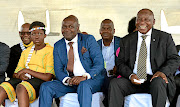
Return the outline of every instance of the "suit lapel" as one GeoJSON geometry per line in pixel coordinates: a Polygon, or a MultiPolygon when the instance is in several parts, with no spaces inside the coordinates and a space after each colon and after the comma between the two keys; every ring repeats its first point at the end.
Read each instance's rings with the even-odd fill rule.
{"type": "Polygon", "coordinates": [[[82,39],[80,34],[78,32],[78,50],[80,61],[82,57],[81,48],[82,50],[82,39]]]}
{"type": "Polygon", "coordinates": [[[134,66],[136,58],[137,46],[138,36],[138,32],[135,32],[132,36],[131,34],[132,38],[131,40],[130,38],[130,45],[129,43],[130,47],[130,63],[132,68],[134,68],[134,66]]]}
{"type": "MultiPolygon", "coordinates": [[[[155,63],[153,62],[156,54],[156,50],[158,45],[159,39],[158,32],[155,31],[157,30],[152,29],[151,41],[150,50],[150,57],[151,67],[153,67],[151,66],[155,63]]],[[[152,69],[153,71],[153,68],[152,69]]]]}
{"type": "MultiPolygon", "coordinates": [[[[83,61],[83,56],[81,50],[84,45],[84,49],[85,48],[87,48],[85,45],[84,41],[85,42],[84,40],[83,42],[82,36],[83,34],[78,33],[78,50],[80,61],[83,67],[86,71],[87,72],[88,71],[86,66],[85,65],[83,61]]],[[[88,51],[88,50],[87,49],[87,51],[88,51]]]]}
{"type": "Polygon", "coordinates": [[[99,43],[101,44],[99,44],[101,51],[102,49],[102,41],[103,43],[102,38],[99,43]]]}
{"type": "Polygon", "coordinates": [[[119,46],[119,42],[115,36],[114,37],[114,53],[116,56],[116,50],[117,50],[119,46]]]}
{"type": "Polygon", "coordinates": [[[65,40],[63,38],[63,41],[60,47],[59,47],[61,51],[59,51],[59,56],[61,57],[62,61],[65,61],[65,65],[67,65],[68,60],[67,55],[67,50],[65,40]]]}

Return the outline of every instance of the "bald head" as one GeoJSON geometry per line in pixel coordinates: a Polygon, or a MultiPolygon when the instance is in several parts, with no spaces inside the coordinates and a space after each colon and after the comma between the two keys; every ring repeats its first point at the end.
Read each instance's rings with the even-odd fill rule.
{"type": "Polygon", "coordinates": [[[22,25],[20,31],[20,32],[24,31],[22,30],[28,28],[29,31],[30,24],[28,23],[26,23],[22,25]]]}
{"type": "Polygon", "coordinates": [[[78,18],[77,17],[73,15],[70,15],[64,19],[63,22],[66,20],[70,20],[76,22],[78,25],[79,23],[78,18]]]}
{"type": "Polygon", "coordinates": [[[137,14],[137,15],[140,14],[148,14],[152,16],[153,16],[154,19],[154,14],[153,13],[150,9],[144,8],[145,9],[141,9],[137,14]]]}
{"type": "Polygon", "coordinates": [[[26,23],[21,26],[21,30],[20,30],[19,34],[23,43],[27,45],[27,44],[31,43],[30,33],[29,30],[30,24],[28,23],[26,23]]]}
{"type": "Polygon", "coordinates": [[[114,29],[114,25],[112,20],[108,19],[105,19],[101,22],[101,27],[102,25],[102,24],[107,23],[109,23],[112,27],[112,29],[114,29]]]}

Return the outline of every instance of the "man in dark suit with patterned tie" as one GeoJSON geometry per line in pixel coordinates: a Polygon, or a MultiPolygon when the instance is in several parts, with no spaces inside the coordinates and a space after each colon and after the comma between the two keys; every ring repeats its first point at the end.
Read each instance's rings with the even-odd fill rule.
{"type": "Polygon", "coordinates": [[[128,35],[121,39],[120,46],[120,53],[117,60],[116,64],[117,68],[117,72],[121,74],[122,78],[113,79],[110,83],[109,94],[109,107],[122,107],[124,102],[124,97],[131,94],[138,93],[150,93],[152,97],[152,103],[153,107],[165,107],[167,97],[171,101],[175,93],[175,89],[176,89],[173,76],[175,72],[179,65],[179,57],[177,54],[176,48],[171,35],[169,34],[153,28],[155,21],[153,12],[149,9],[143,9],[138,12],[136,22],[136,26],[138,31],[136,31],[128,35]]]}
{"type": "Polygon", "coordinates": [[[106,74],[104,67],[104,62],[102,54],[99,46],[95,39],[92,35],[86,35],[79,33],[78,34],[79,28],[79,24],[78,20],[75,16],[71,15],[70,15],[63,20],[62,25],[62,33],[64,37],[62,39],[55,43],[54,48],[54,67],[55,73],[57,80],[51,81],[52,82],[47,82],[41,85],[40,94],[40,107],[51,107],[53,97],[54,98],[58,98],[68,93],[77,92],[78,96],[78,100],[80,105],[80,107],[91,107],[92,95],[94,93],[98,91],[100,91],[102,85],[106,74]]]}

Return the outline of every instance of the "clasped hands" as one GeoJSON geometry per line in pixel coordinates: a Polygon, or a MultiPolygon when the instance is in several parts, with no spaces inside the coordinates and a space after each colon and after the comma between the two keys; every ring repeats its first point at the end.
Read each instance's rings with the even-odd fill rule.
{"type": "MultiPolygon", "coordinates": [[[[159,71],[157,71],[153,76],[150,81],[151,82],[154,78],[159,77],[161,77],[167,84],[168,82],[167,78],[165,74],[159,71]]],[[[140,85],[141,83],[133,81],[135,80],[133,79],[139,80],[139,79],[136,74],[134,74],[130,77],[132,78],[130,79],[133,84],[140,85]]]]}
{"type": "Polygon", "coordinates": [[[75,76],[71,78],[70,77],[67,81],[69,82],[67,82],[69,86],[75,85],[79,85],[81,81],[87,80],[86,79],[86,78],[82,76],[75,76]]]}
{"type": "Polygon", "coordinates": [[[14,73],[14,77],[22,80],[27,80],[30,79],[26,76],[25,75],[27,72],[28,74],[29,69],[23,68],[25,69],[20,70],[18,73],[14,73]]]}

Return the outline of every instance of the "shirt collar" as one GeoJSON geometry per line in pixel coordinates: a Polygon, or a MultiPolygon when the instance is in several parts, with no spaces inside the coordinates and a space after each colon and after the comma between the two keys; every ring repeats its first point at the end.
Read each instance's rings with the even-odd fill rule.
{"type": "Polygon", "coordinates": [[[76,43],[78,39],[78,34],[70,41],[69,41],[65,39],[66,44],[69,44],[67,43],[72,42],[76,43]]]}
{"type": "MultiPolygon", "coordinates": [[[[114,35],[113,38],[110,44],[110,45],[114,43],[114,35]]],[[[103,43],[103,38],[102,41],[102,47],[105,47],[103,43]]]]}
{"type": "Polygon", "coordinates": [[[138,36],[141,37],[143,35],[151,36],[152,32],[152,28],[145,34],[143,34],[138,31],[138,36]]]}

